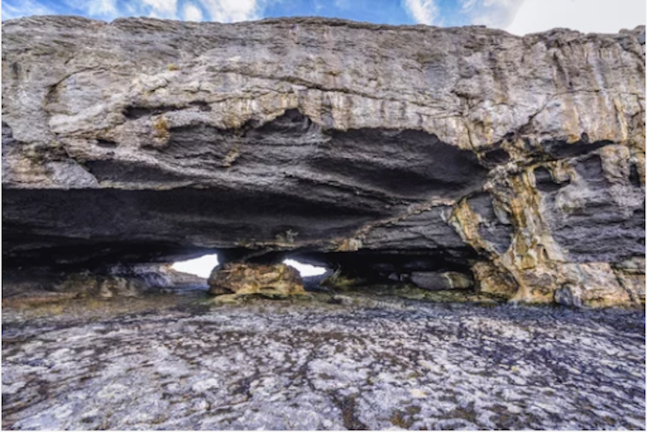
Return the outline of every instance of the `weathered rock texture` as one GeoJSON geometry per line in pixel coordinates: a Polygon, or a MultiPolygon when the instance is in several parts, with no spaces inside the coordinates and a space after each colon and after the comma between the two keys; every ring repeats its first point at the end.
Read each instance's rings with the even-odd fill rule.
{"type": "Polygon", "coordinates": [[[294,295],[301,295],[305,294],[302,278],[296,269],[285,264],[268,265],[240,263],[227,263],[214,269],[208,280],[209,292],[214,295],[233,295],[237,297],[241,296],[258,295],[273,298],[283,298],[294,295]]]}
{"type": "Polygon", "coordinates": [[[269,302],[253,302],[237,307],[200,308],[175,296],[115,300],[82,307],[89,299],[22,311],[3,309],[2,366],[2,430],[561,430],[645,430],[645,316],[643,312],[590,310],[573,312],[567,309],[437,304],[369,295],[339,295],[342,304],[269,302]]]}
{"type": "Polygon", "coordinates": [[[195,289],[205,290],[207,285],[206,280],[195,275],[178,272],[166,265],[152,264],[139,264],[141,265],[114,266],[107,268],[95,268],[75,271],[69,267],[57,272],[55,268],[31,267],[19,269],[3,269],[2,278],[2,296],[3,306],[37,305],[43,303],[51,303],[73,299],[102,299],[122,297],[141,297],[151,294],[179,292],[185,293],[195,289]]]}
{"type": "Polygon", "coordinates": [[[562,29],[520,37],[481,27],[451,28],[379,26],[345,21],[301,18],[234,24],[173,22],[149,19],[118,19],[109,24],[75,17],[38,17],[3,22],[3,264],[91,268],[107,262],[162,262],[218,249],[223,260],[268,259],[285,254],[373,275],[447,272],[472,273],[478,289],[518,300],[593,305],[630,304],[644,299],[645,70],[644,27],[611,35],[587,34],[562,29]]]}

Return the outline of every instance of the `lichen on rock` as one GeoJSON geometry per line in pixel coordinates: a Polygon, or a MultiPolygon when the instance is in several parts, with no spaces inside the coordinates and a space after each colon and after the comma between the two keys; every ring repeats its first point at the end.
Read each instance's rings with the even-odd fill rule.
{"type": "Polygon", "coordinates": [[[214,269],[208,280],[210,294],[218,296],[227,295],[232,295],[237,298],[244,296],[258,295],[270,298],[286,298],[290,296],[306,295],[301,277],[296,269],[285,264],[266,265],[243,263],[227,263],[214,269]]]}

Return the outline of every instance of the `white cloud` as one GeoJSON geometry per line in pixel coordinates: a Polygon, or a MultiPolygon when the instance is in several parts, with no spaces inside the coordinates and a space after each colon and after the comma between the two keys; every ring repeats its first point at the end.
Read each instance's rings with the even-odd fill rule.
{"type": "Polygon", "coordinates": [[[233,22],[259,19],[261,16],[262,9],[257,0],[202,0],[201,3],[204,9],[208,12],[211,21],[224,22],[233,22]]]}
{"type": "Polygon", "coordinates": [[[313,0],[313,4],[316,12],[318,13],[318,12],[326,7],[323,3],[318,0],[313,0]]]}
{"type": "Polygon", "coordinates": [[[71,0],[64,0],[65,5],[72,9],[63,12],[67,14],[78,14],[80,10],[84,16],[96,19],[113,19],[119,16],[123,16],[124,12],[120,10],[117,5],[117,0],[89,0],[85,1],[71,0]]]}
{"type": "Polygon", "coordinates": [[[569,28],[584,32],[615,33],[624,28],[631,29],[638,25],[645,24],[646,7],[645,0],[526,0],[506,30],[512,33],[520,35],[548,30],[556,27],[569,28]]]}
{"type": "Polygon", "coordinates": [[[203,17],[202,12],[200,8],[191,3],[185,3],[183,10],[183,18],[188,21],[202,21],[203,17]]]}
{"type": "Polygon", "coordinates": [[[409,15],[418,23],[430,25],[434,24],[438,24],[438,8],[435,3],[435,0],[404,0],[405,7],[409,15]]]}
{"type": "Polygon", "coordinates": [[[347,10],[352,9],[352,2],[349,0],[335,0],[334,5],[335,3],[335,7],[341,10],[347,10]]]}
{"type": "MultiPolygon", "coordinates": [[[[195,21],[208,20],[222,22],[233,22],[260,19],[265,6],[270,0],[81,0],[63,0],[66,6],[72,10],[66,13],[77,13],[82,10],[83,14],[91,18],[108,20],[123,16],[147,16],[159,18],[180,19],[195,21]]],[[[5,0],[2,4],[2,12],[4,20],[23,16],[61,13],[52,10],[43,4],[45,0],[17,0],[13,2],[5,0]]]]}
{"type": "Polygon", "coordinates": [[[528,33],[544,31],[558,27],[575,29],[584,32],[616,33],[623,28],[633,28],[638,25],[645,24],[646,0],[458,0],[454,4],[438,0],[401,0],[409,15],[418,23],[437,25],[486,25],[487,27],[504,29],[512,33],[522,35],[528,33]]]}
{"type": "Polygon", "coordinates": [[[151,13],[155,13],[156,16],[163,17],[176,18],[177,0],[142,0],[142,3],[146,5],[151,7],[151,13]]]}
{"type": "Polygon", "coordinates": [[[463,0],[461,1],[462,7],[462,11],[468,11],[472,9],[476,4],[477,0],[463,0]]]}
{"type": "MultiPolygon", "coordinates": [[[[85,10],[90,16],[95,17],[116,17],[119,13],[116,4],[116,0],[90,0],[92,1],[80,2],[83,6],[80,7],[85,10]]],[[[74,2],[76,7],[78,7],[78,2],[74,2]]]]}
{"type": "Polygon", "coordinates": [[[33,0],[22,0],[19,6],[15,6],[6,1],[2,2],[2,19],[11,19],[34,15],[50,15],[55,13],[53,10],[33,0]]]}
{"type": "Polygon", "coordinates": [[[462,0],[461,12],[467,15],[467,20],[470,24],[481,25],[485,25],[491,28],[505,28],[512,22],[518,10],[524,2],[524,0],[462,0]]]}

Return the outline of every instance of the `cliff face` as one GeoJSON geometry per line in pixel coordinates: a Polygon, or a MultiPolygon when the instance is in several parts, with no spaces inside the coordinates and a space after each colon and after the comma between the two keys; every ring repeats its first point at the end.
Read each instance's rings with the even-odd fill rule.
{"type": "Polygon", "coordinates": [[[273,260],[287,255],[338,266],[350,273],[426,276],[450,271],[466,274],[479,290],[518,300],[600,306],[644,302],[645,222],[645,86],[644,27],[611,35],[583,34],[563,29],[520,37],[485,28],[389,27],[334,20],[296,18],[233,24],[173,22],[149,19],[118,19],[109,24],[75,17],[37,17],[3,22],[3,255],[5,267],[44,266],[63,269],[96,268],[104,264],[162,262],[216,250],[227,260],[273,260]]]}

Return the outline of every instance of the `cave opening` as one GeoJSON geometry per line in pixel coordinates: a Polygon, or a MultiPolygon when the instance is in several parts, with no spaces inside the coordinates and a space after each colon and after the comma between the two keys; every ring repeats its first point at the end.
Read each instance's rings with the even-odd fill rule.
{"type": "Polygon", "coordinates": [[[326,267],[318,266],[306,263],[300,262],[296,260],[292,259],[286,259],[282,262],[297,269],[302,277],[304,278],[321,276],[325,274],[329,271],[326,267]]]}
{"type": "MultiPolygon", "coordinates": [[[[171,266],[172,269],[179,272],[191,274],[206,279],[209,277],[213,269],[218,266],[220,262],[217,254],[207,254],[200,257],[187,260],[179,261],[174,262],[171,266]]],[[[314,265],[288,258],[283,260],[283,263],[296,269],[303,278],[316,277],[325,275],[329,270],[328,268],[314,265]]]]}
{"type": "Polygon", "coordinates": [[[206,279],[208,278],[214,268],[219,265],[218,254],[208,254],[197,258],[181,261],[177,261],[172,264],[171,268],[176,271],[191,274],[206,279]]]}
{"type": "MultiPolygon", "coordinates": [[[[297,269],[308,290],[343,290],[358,287],[411,284],[429,290],[473,288],[474,284],[469,260],[476,258],[474,250],[466,244],[448,221],[453,209],[451,202],[483,188],[488,172],[473,151],[461,149],[421,130],[377,128],[327,130],[294,108],[267,123],[226,130],[205,124],[172,127],[167,147],[145,150],[155,161],[98,157],[83,164],[99,183],[113,187],[61,189],[3,188],[3,259],[18,268],[28,259],[56,271],[72,273],[88,270],[99,276],[152,280],[154,286],[206,286],[206,280],[220,263],[246,263],[264,265],[284,263],[297,269]],[[200,180],[183,176],[188,172],[199,173],[200,180]]],[[[127,115],[133,117],[152,114],[134,110],[127,115]]],[[[101,141],[98,146],[105,149],[109,143],[101,141]]]]}

